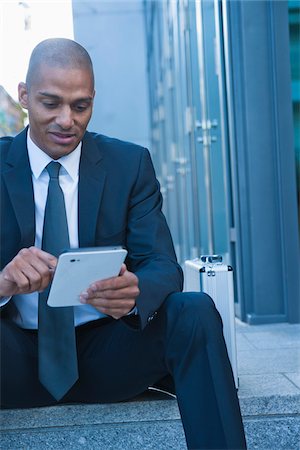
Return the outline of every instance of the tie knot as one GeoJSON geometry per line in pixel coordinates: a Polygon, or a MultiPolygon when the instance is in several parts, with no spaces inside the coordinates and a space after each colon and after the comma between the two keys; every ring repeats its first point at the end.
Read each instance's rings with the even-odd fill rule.
{"type": "Polygon", "coordinates": [[[58,162],[52,161],[46,166],[46,170],[48,171],[50,178],[58,178],[60,169],[61,168],[61,164],[58,162]]]}

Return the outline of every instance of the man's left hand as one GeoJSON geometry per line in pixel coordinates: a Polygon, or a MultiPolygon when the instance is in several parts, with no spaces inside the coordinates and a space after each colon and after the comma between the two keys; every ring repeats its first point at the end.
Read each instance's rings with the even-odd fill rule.
{"type": "Polygon", "coordinates": [[[136,305],[136,299],[140,292],[138,286],[138,277],[133,273],[128,271],[126,265],[123,263],[119,276],[95,282],[84,292],[81,293],[80,300],[83,304],[88,304],[93,306],[102,313],[117,319],[127,315],[136,305]]]}

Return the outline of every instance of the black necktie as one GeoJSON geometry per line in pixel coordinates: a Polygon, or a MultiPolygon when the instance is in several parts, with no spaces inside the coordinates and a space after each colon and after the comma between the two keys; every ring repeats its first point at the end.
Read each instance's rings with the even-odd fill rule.
{"type": "MultiPolygon", "coordinates": [[[[62,398],[72,386],[78,378],[77,356],[75,334],[73,307],[48,307],[47,300],[50,286],[39,295],[38,341],[39,349],[39,378],[41,382],[52,395],[58,400],[62,398]]],[[[61,167],[60,163],[51,161],[46,168],[50,177],[45,211],[42,244],[42,249],[57,257],[65,249],[69,247],[69,238],[63,191],[59,184],[59,171],[61,167]]]]}

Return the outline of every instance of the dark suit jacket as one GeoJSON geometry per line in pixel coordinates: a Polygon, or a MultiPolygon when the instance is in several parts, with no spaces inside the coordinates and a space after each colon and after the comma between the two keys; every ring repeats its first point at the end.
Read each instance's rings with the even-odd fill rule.
{"type": "MultiPolygon", "coordinates": [[[[118,245],[126,247],[128,251],[127,268],[138,276],[141,293],[137,301],[140,318],[140,324],[143,328],[153,316],[166,297],[171,293],[182,290],[182,271],[177,263],[169,230],[161,210],[162,201],[149,152],[142,147],[98,134],[86,132],[83,141],[80,168],[78,193],[79,197],[78,210],[79,241],[80,247],[118,245]]],[[[27,128],[14,138],[8,137],[0,139],[1,169],[1,270],[17,254],[20,249],[34,245],[35,235],[35,211],[31,173],[26,144],[27,128]]]]}

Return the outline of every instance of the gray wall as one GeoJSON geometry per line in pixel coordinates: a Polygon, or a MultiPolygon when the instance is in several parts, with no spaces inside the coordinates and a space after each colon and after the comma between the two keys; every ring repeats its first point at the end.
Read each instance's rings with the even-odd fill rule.
{"type": "Polygon", "coordinates": [[[94,113],[89,126],[89,130],[137,143],[149,147],[149,114],[145,48],[143,5],[142,0],[118,1],[73,0],[74,38],[88,50],[93,60],[96,82],[96,93],[94,113]]]}

